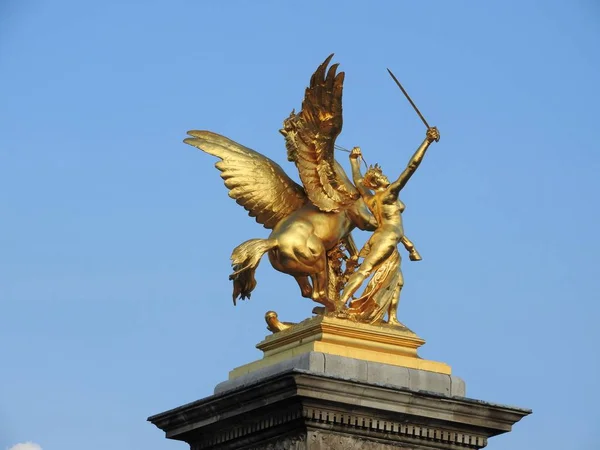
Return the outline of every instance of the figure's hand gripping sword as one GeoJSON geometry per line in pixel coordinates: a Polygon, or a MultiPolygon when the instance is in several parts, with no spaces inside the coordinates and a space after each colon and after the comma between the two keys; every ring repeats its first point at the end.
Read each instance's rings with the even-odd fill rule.
{"type": "MultiPolygon", "coordinates": [[[[426,126],[428,130],[432,129],[413,101],[401,84],[389,68],[387,70],[390,75],[412,106],[420,118],[426,126]]],[[[437,140],[435,141],[439,141],[439,136],[437,140]]]]}

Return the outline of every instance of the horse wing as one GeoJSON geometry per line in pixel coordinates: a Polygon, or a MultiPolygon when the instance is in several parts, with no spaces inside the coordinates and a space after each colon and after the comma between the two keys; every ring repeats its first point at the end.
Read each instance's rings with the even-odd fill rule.
{"type": "Polygon", "coordinates": [[[307,195],[311,202],[320,209],[327,212],[336,212],[342,210],[360,197],[355,187],[351,184],[334,158],[334,150],[335,140],[342,130],[342,94],[344,73],[335,74],[338,64],[332,65],[326,73],[326,69],[332,58],[333,53],[320,65],[311,78],[309,86],[306,90],[301,112],[297,114],[293,112],[284,122],[284,128],[280,131],[285,137],[289,160],[295,162],[307,195]]]}
{"type": "Polygon", "coordinates": [[[225,137],[209,131],[189,131],[190,138],[185,139],[184,142],[221,159],[215,166],[220,172],[225,185],[229,190],[229,196],[246,209],[251,217],[255,217],[256,221],[266,228],[272,229],[281,220],[308,202],[304,189],[288,177],[280,166],[265,156],[253,150],[239,144],[225,137]]]}

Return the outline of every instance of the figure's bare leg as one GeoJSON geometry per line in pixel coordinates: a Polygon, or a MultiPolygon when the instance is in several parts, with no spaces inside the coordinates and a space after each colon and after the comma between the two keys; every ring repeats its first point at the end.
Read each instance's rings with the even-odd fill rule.
{"type": "Polygon", "coordinates": [[[419,261],[422,259],[419,253],[416,249],[413,243],[408,237],[404,236],[402,236],[400,240],[400,241],[408,252],[409,252],[409,256],[410,260],[415,261],[419,261]]]}
{"type": "Polygon", "coordinates": [[[313,289],[309,281],[309,280],[308,276],[294,276],[294,277],[298,284],[300,288],[302,297],[307,298],[311,298],[313,291],[313,289]]]}
{"type": "Polygon", "coordinates": [[[355,269],[359,266],[359,258],[366,258],[370,252],[371,247],[370,238],[364,245],[361,250],[351,255],[351,256],[346,263],[346,268],[348,273],[353,273],[355,269]]]}
{"type": "Polygon", "coordinates": [[[346,304],[361,285],[383,261],[389,257],[396,247],[396,242],[394,238],[390,239],[390,236],[375,233],[369,240],[361,252],[369,245],[369,252],[357,271],[351,275],[345,287],[340,300],[341,303],[346,304]]]}
{"type": "Polygon", "coordinates": [[[399,274],[399,278],[397,284],[393,293],[392,300],[388,309],[388,322],[390,325],[403,326],[397,319],[397,312],[401,291],[403,287],[404,283],[403,275],[400,269],[398,269],[399,274]]]}
{"type": "Polygon", "coordinates": [[[359,270],[352,274],[347,282],[340,299],[340,304],[346,304],[352,296],[358,289],[364,281],[364,280],[370,276],[371,272],[365,268],[364,263],[360,266],[359,270]]]}

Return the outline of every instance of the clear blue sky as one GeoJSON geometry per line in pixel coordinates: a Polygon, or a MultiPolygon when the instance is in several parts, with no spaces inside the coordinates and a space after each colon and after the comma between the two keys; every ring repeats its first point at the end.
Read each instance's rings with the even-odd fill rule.
{"type": "Polygon", "coordinates": [[[274,271],[265,259],[257,274],[259,284],[251,301],[232,307],[228,257],[232,248],[246,239],[268,235],[227,194],[209,156],[181,143],[188,129],[209,129],[230,137],[271,157],[296,177],[294,166],[286,162],[283,139],[277,131],[292,108],[298,108],[313,69],[332,51],[345,72],[344,129],[337,143],[349,148],[360,144],[369,163],[379,162],[390,176],[396,176],[424,136],[425,128],[385,72],[390,66],[442,137],[404,191],[406,231],[422,253],[423,262],[405,264],[406,286],[400,307],[400,319],[428,341],[421,356],[447,362],[466,383],[469,397],[534,409],[510,434],[492,439],[489,449],[600,449],[599,378],[599,195],[600,149],[598,138],[600,8],[595,0],[382,2],[180,1],[108,1],[104,2],[3,0],[0,4],[0,433],[0,450],[30,440],[47,450],[184,449],[186,444],[168,441],[145,417],[208,395],[231,369],[261,357],[254,346],[266,333],[262,315],[272,308],[290,322],[307,317],[314,305],[299,296],[293,279],[274,271]]]}

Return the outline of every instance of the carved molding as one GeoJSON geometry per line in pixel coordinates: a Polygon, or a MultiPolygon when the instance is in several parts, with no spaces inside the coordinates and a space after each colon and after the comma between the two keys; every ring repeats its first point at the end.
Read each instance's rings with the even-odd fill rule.
{"type": "Polygon", "coordinates": [[[366,415],[334,412],[319,408],[309,406],[303,408],[303,417],[310,422],[323,423],[342,426],[356,430],[368,430],[385,434],[391,434],[408,437],[412,438],[451,444],[468,448],[481,448],[487,445],[487,439],[484,437],[460,432],[450,431],[434,427],[381,419],[366,415]]]}
{"type": "Polygon", "coordinates": [[[203,436],[205,438],[200,441],[196,441],[191,447],[191,450],[200,450],[209,448],[236,439],[242,438],[251,434],[291,422],[303,417],[302,410],[298,409],[284,411],[277,411],[270,415],[258,418],[251,422],[246,422],[223,429],[203,436]]]}
{"type": "MultiPolygon", "coordinates": [[[[357,436],[372,437],[393,442],[408,440],[412,442],[418,442],[425,446],[457,448],[479,449],[487,446],[487,439],[481,436],[418,424],[383,419],[363,414],[333,412],[322,407],[304,406],[300,408],[292,409],[285,411],[274,411],[268,415],[256,418],[250,422],[246,421],[226,428],[205,434],[191,445],[191,450],[202,450],[220,446],[234,440],[238,439],[301,419],[305,425],[321,428],[325,425],[330,428],[334,426],[336,431],[357,436]]],[[[304,448],[304,439],[296,438],[286,438],[292,448],[304,448]]],[[[259,448],[263,449],[276,444],[264,444],[259,446],[246,448],[259,448]]]]}

